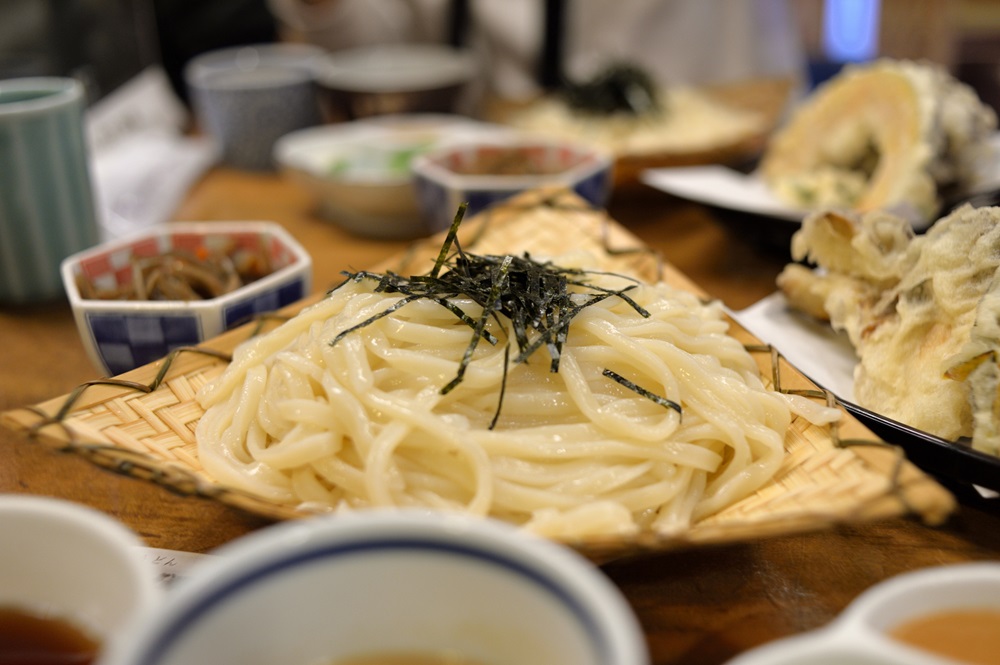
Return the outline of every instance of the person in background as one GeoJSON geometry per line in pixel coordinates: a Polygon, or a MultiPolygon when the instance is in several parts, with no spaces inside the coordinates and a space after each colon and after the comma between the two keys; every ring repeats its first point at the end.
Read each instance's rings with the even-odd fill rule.
{"type": "Polygon", "coordinates": [[[314,43],[331,51],[368,45],[413,42],[451,43],[471,48],[480,66],[482,94],[510,100],[530,99],[563,80],[582,82],[594,76],[609,64],[625,62],[643,68],[659,85],[727,83],[759,78],[788,78],[798,89],[806,78],[806,60],[791,2],[784,0],[511,0],[267,0],[284,39],[314,43]]]}

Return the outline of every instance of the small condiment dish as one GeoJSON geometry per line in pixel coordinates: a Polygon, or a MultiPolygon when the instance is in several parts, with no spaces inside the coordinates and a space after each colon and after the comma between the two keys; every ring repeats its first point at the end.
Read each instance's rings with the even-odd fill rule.
{"type": "Polygon", "coordinates": [[[613,160],[611,156],[595,148],[574,143],[552,142],[541,139],[523,137],[517,140],[465,142],[442,147],[417,157],[413,163],[413,167],[417,198],[426,220],[436,230],[448,229],[461,203],[468,203],[467,216],[473,215],[520,192],[546,186],[561,185],[569,188],[596,207],[603,207],[610,196],[613,183],[613,160]]]}
{"type": "Polygon", "coordinates": [[[644,665],[649,662],[643,634],[623,596],[598,568],[572,550],[494,520],[447,513],[370,510],[278,524],[221,547],[173,587],[161,610],[152,615],[99,665],[185,665],[198,662],[229,665],[251,662],[299,665],[337,665],[375,654],[452,657],[440,663],[504,665],[644,665]]]}
{"type": "Polygon", "coordinates": [[[162,591],[154,568],[142,560],[140,552],[143,543],[135,533],[108,515],[76,503],[48,497],[6,494],[0,497],[0,608],[25,614],[39,620],[66,623],[82,633],[101,650],[111,649],[115,643],[125,637],[135,618],[162,600],[162,591]]]}
{"type": "Polygon", "coordinates": [[[69,257],[61,263],[62,278],[84,346],[95,367],[109,375],[117,375],[161,358],[175,348],[196,345],[249,320],[255,315],[274,311],[301,299],[310,293],[312,277],[312,259],[303,247],[280,225],[272,222],[178,222],[159,225],[141,233],[107,242],[69,257]],[[250,257],[259,264],[266,265],[267,274],[221,295],[193,300],[124,299],[120,292],[131,289],[136,280],[137,261],[165,256],[176,249],[199,256],[218,252],[227,253],[230,258],[250,257]],[[97,291],[115,296],[99,297],[97,291]]]}
{"type": "MultiPolygon", "coordinates": [[[[939,655],[893,635],[902,627],[913,621],[944,616],[954,612],[985,613],[986,618],[997,623],[991,634],[1000,641],[1000,562],[984,562],[937,566],[895,576],[867,590],[852,602],[838,618],[823,628],[763,645],[732,660],[729,665],[833,665],[837,663],[855,663],[861,665],[954,665],[961,662],[978,662],[961,659],[955,650],[971,646],[970,633],[953,632],[950,645],[945,638],[934,644],[934,650],[953,656],[939,655]]],[[[921,639],[931,639],[931,631],[925,630],[921,639]]],[[[946,636],[950,631],[944,626],[939,632],[946,636]]],[[[1000,653],[994,648],[993,656],[1000,653]]]]}
{"type": "Polygon", "coordinates": [[[358,236],[382,239],[410,239],[428,235],[432,231],[424,219],[415,195],[411,163],[418,155],[447,144],[479,138],[512,135],[512,129],[451,114],[401,114],[350,122],[331,124],[290,133],[275,143],[275,161],[286,175],[309,192],[317,203],[319,215],[358,236]]]}

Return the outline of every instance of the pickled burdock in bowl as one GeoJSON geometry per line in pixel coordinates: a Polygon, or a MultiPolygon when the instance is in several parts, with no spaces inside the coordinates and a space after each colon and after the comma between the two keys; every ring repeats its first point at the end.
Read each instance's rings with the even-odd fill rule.
{"type": "Polygon", "coordinates": [[[261,314],[274,311],[308,296],[311,286],[311,257],[279,224],[268,222],[181,222],[162,225],[141,234],[109,242],[67,258],[62,265],[63,280],[85,348],[94,364],[109,375],[119,374],[164,357],[178,347],[197,345],[261,314]]]}

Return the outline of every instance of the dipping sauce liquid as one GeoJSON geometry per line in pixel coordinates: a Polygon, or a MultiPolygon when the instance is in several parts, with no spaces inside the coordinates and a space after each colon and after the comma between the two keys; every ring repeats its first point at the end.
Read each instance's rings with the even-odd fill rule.
{"type": "Polygon", "coordinates": [[[894,628],[888,635],[898,640],[934,653],[977,665],[1000,665],[1000,610],[972,609],[931,614],[904,623],[894,628]]]}
{"type": "Polygon", "coordinates": [[[81,630],[67,621],[39,616],[17,609],[0,607],[0,665],[90,665],[96,658],[100,645],[81,630]]]}

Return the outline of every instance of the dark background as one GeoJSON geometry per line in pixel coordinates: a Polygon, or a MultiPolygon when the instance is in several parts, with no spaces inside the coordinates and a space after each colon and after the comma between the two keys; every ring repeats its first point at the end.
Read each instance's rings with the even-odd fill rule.
{"type": "MultiPolygon", "coordinates": [[[[0,79],[36,75],[65,75],[80,78],[87,86],[91,100],[98,100],[150,64],[162,63],[180,99],[187,100],[182,78],[183,65],[192,57],[206,51],[227,46],[275,41],[280,31],[263,0],[0,0],[0,79]]],[[[1000,0],[870,0],[880,5],[879,56],[932,60],[947,66],[957,77],[973,85],[983,100],[1000,109],[1000,0]]],[[[822,60],[823,11],[826,3],[838,0],[790,0],[798,15],[801,33],[814,75],[824,78],[835,72],[839,65],[822,60]]]]}
{"type": "Polygon", "coordinates": [[[275,41],[277,34],[275,24],[263,0],[0,0],[0,79],[24,76],[50,75],[73,76],[85,82],[91,102],[100,99],[149,65],[162,64],[182,100],[186,95],[181,77],[184,64],[193,56],[211,49],[234,45],[275,41]]]}

